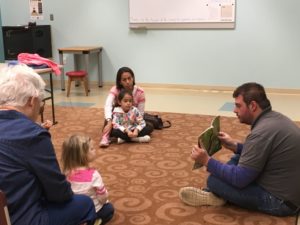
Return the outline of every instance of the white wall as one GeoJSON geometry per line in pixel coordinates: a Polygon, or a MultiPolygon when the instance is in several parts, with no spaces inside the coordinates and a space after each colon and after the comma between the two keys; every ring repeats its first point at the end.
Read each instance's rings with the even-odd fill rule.
{"type": "MultiPolygon", "coordinates": [[[[0,30],[0,62],[2,62],[3,64],[4,60],[4,50],[3,41],[3,37],[2,30],[0,30]]],[[[0,13],[0,28],[2,24],[1,17],[1,11],[0,13]]]]}
{"type": "MultiPolygon", "coordinates": [[[[194,85],[229,86],[235,86],[248,81],[254,81],[259,82],[269,88],[300,89],[300,15],[299,11],[300,5],[300,0],[281,1],[265,0],[237,1],[236,18],[236,29],[230,30],[130,30],[128,22],[128,0],[43,0],[45,21],[38,21],[38,24],[50,24],[52,28],[53,49],[54,59],[58,60],[57,48],[75,45],[100,45],[104,46],[103,57],[103,63],[104,81],[114,81],[117,69],[124,65],[132,67],[136,74],[137,82],[144,83],[154,83],[194,85]],[[54,14],[54,21],[49,21],[50,13],[54,14]]],[[[2,19],[2,25],[8,25],[27,24],[29,20],[29,0],[0,0],[2,19]]],[[[92,80],[96,80],[96,60],[92,59],[92,65],[93,73],[92,80]]],[[[67,69],[71,68],[72,64],[70,56],[67,61],[67,69]]]]}

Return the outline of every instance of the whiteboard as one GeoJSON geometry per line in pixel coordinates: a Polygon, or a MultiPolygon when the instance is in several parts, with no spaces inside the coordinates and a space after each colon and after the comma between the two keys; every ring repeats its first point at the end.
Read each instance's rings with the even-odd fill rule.
{"type": "Polygon", "coordinates": [[[185,28],[189,29],[196,28],[235,28],[235,0],[129,0],[129,20],[130,28],[178,28],[185,28]]]}

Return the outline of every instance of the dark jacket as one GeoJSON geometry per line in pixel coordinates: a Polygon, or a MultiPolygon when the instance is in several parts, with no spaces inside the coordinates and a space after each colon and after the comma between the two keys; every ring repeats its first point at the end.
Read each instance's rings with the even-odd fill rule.
{"type": "Polygon", "coordinates": [[[73,194],[69,183],[61,172],[55,154],[50,135],[48,131],[32,121],[23,114],[13,110],[0,110],[0,187],[6,195],[11,220],[13,225],[27,225],[48,224],[48,215],[46,210],[43,205],[44,201],[53,202],[64,202],[70,200],[73,194]]]}

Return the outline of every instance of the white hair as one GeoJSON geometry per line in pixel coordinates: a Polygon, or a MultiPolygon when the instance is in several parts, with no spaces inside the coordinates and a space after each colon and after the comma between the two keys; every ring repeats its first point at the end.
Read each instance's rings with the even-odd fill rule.
{"type": "Polygon", "coordinates": [[[0,106],[24,106],[30,97],[37,97],[42,100],[44,97],[45,91],[45,83],[41,77],[41,76],[36,73],[33,69],[23,64],[24,65],[7,66],[3,67],[0,72],[0,106]]]}

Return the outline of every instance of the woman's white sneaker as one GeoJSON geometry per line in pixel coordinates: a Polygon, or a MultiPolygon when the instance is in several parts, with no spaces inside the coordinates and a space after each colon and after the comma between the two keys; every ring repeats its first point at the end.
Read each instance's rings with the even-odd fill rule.
{"type": "Polygon", "coordinates": [[[121,144],[125,142],[125,140],[120,138],[118,138],[117,141],[118,144],[121,144]]]}
{"type": "Polygon", "coordinates": [[[131,139],[133,142],[146,143],[150,142],[151,139],[149,135],[144,135],[146,136],[131,138],[131,139]]]}

